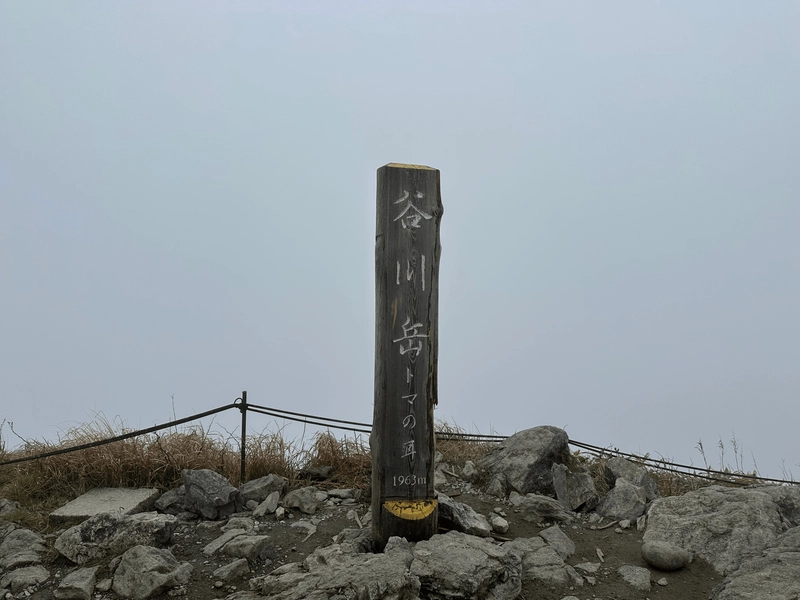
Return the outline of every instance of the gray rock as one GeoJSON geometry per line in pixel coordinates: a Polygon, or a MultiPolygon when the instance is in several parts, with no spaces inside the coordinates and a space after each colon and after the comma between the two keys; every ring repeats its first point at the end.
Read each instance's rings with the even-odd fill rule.
{"type": "Polygon", "coordinates": [[[280,496],[280,491],[274,491],[267,496],[265,500],[254,509],[253,514],[254,517],[260,518],[268,514],[274,514],[277,508],[280,496]]]}
{"type": "Polygon", "coordinates": [[[130,600],[144,600],[172,588],[187,584],[193,569],[192,565],[188,562],[180,563],[169,550],[138,545],[129,549],[123,554],[119,565],[114,573],[112,588],[114,592],[130,600]]]}
{"type": "Polygon", "coordinates": [[[422,597],[433,599],[464,598],[479,598],[489,600],[503,600],[517,597],[521,590],[521,561],[518,555],[504,547],[496,546],[489,541],[459,532],[450,532],[443,535],[434,535],[431,539],[419,542],[414,546],[410,574],[420,580],[422,597]]]}
{"type": "Polygon", "coordinates": [[[343,500],[355,498],[355,490],[349,488],[345,489],[333,489],[328,491],[328,496],[334,498],[343,500]]]}
{"type": "Polygon", "coordinates": [[[226,518],[232,514],[243,510],[244,502],[240,491],[231,485],[229,481],[221,475],[209,469],[190,470],[184,469],[182,474],[186,491],[184,503],[187,510],[198,514],[207,519],[213,520],[226,518]]]}
{"type": "Polygon", "coordinates": [[[644,560],[650,565],[662,571],[674,571],[683,568],[692,561],[692,557],[691,553],[671,543],[660,541],[649,541],[644,543],[641,550],[641,554],[644,560]]]}
{"type": "Polygon", "coordinates": [[[413,557],[410,550],[402,545],[393,545],[391,539],[384,554],[354,554],[343,550],[341,546],[336,545],[318,549],[304,561],[303,565],[295,564],[284,565],[268,576],[251,579],[250,587],[273,600],[331,600],[345,597],[374,600],[415,600],[419,598],[420,580],[408,572],[413,557]]]}
{"type": "Polygon", "coordinates": [[[604,516],[616,519],[624,519],[635,520],[644,513],[646,506],[646,494],[644,489],[631,483],[627,479],[621,478],[617,479],[615,487],[607,493],[598,506],[596,512],[604,516]]]}
{"type": "Polygon", "coordinates": [[[487,453],[478,463],[478,467],[487,474],[490,482],[489,488],[494,491],[503,491],[498,496],[504,496],[513,490],[521,494],[533,493],[550,494],[555,492],[553,485],[552,468],[553,463],[567,463],[569,459],[568,436],[564,430],[549,426],[541,426],[519,432],[506,439],[487,453]]]}
{"type": "Polygon", "coordinates": [[[557,499],[569,510],[576,511],[586,511],[593,510],[599,502],[599,497],[592,478],[590,474],[581,472],[571,473],[564,464],[554,464],[552,470],[553,482],[557,499]]]}
{"type": "Polygon", "coordinates": [[[492,529],[487,520],[484,516],[477,513],[468,505],[456,501],[439,491],[438,498],[439,522],[441,526],[451,529],[482,537],[490,537],[492,529]]]}
{"type": "Polygon", "coordinates": [[[552,526],[539,532],[539,536],[546,541],[548,545],[552,547],[559,555],[563,559],[569,558],[575,551],[575,545],[559,526],[552,526]]]}
{"type": "Polygon", "coordinates": [[[648,512],[647,527],[643,538],[644,542],[655,541],[665,541],[685,549],[706,560],[720,573],[728,574],[738,567],[746,557],[759,553],[775,540],[784,529],[784,525],[779,508],[770,495],[758,489],[740,489],[717,486],[709,486],[683,495],[657,499],[652,504],[648,512]]]}
{"type": "Polygon", "coordinates": [[[277,557],[277,554],[273,547],[269,536],[265,535],[241,535],[233,539],[222,547],[221,552],[226,555],[237,558],[245,558],[252,561],[258,559],[263,560],[277,557]]]}
{"type": "Polygon", "coordinates": [[[769,485],[753,488],[752,489],[767,494],[778,507],[782,519],[788,527],[795,527],[800,526],[800,486],[796,485],[790,485],[786,486],[778,485],[769,485]]]}
{"type": "Polygon", "coordinates": [[[54,595],[57,600],[90,600],[96,584],[96,573],[99,567],[91,567],[89,568],[79,568],[65,576],[59,585],[54,591],[54,595]]]}
{"type": "Polygon", "coordinates": [[[491,527],[493,531],[499,534],[503,534],[507,532],[509,528],[509,524],[507,520],[502,517],[498,515],[492,515],[489,521],[491,527]]]}
{"type": "Polygon", "coordinates": [[[523,519],[528,522],[539,523],[550,521],[567,522],[573,521],[575,517],[574,513],[568,511],[556,500],[543,495],[533,494],[520,495],[513,491],[509,496],[509,501],[514,507],[518,509],[523,519]]]}
{"type": "Polygon", "coordinates": [[[49,577],[49,573],[46,568],[40,565],[33,565],[13,570],[2,575],[0,579],[0,588],[10,588],[11,593],[16,594],[25,590],[30,587],[38,585],[46,581],[49,577]]]}
{"type": "Polygon", "coordinates": [[[113,513],[121,515],[129,515],[152,510],[155,502],[161,494],[157,488],[101,488],[92,489],[51,513],[49,519],[52,523],[81,521],[105,513],[113,513]]]}
{"type": "Polygon", "coordinates": [[[221,536],[210,542],[203,548],[202,552],[207,556],[211,556],[218,551],[224,546],[235,538],[246,534],[245,529],[240,529],[236,530],[230,530],[222,534],[221,536]]]}
{"type": "Polygon", "coordinates": [[[287,482],[284,478],[274,474],[269,475],[244,483],[239,489],[245,502],[251,500],[261,503],[271,494],[274,492],[281,494],[286,490],[287,482]]]}
{"type": "Polygon", "coordinates": [[[473,462],[468,460],[466,461],[462,470],[462,477],[466,480],[472,482],[476,482],[479,478],[479,472],[473,462]]]}
{"type": "Polygon", "coordinates": [[[646,568],[627,565],[623,565],[618,570],[618,572],[623,579],[625,581],[635,589],[641,591],[649,591],[651,587],[650,571],[646,568]]]}
{"type": "Polygon", "coordinates": [[[4,498],[0,498],[0,517],[4,517],[20,509],[20,506],[18,502],[10,500],[4,498]]]}
{"type": "Polygon", "coordinates": [[[15,525],[9,524],[0,531],[0,563],[0,571],[9,571],[22,567],[41,563],[40,553],[46,552],[47,548],[41,536],[27,529],[19,528],[15,525]]]}
{"type": "Polygon", "coordinates": [[[255,523],[253,519],[249,517],[231,517],[224,525],[220,527],[221,531],[225,532],[236,529],[241,529],[249,532],[253,530],[255,526],[255,523]]]}
{"type": "Polygon", "coordinates": [[[605,465],[604,472],[606,481],[610,487],[614,487],[618,479],[623,478],[627,480],[634,485],[643,488],[647,501],[652,501],[659,496],[658,488],[644,467],[638,465],[622,457],[615,457],[608,460],[605,465]]]}
{"type": "Polygon", "coordinates": [[[535,582],[549,586],[563,586],[567,585],[582,586],[583,580],[573,567],[566,565],[557,551],[546,543],[542,538],[538,536],[534,538],[518,538],[510,542],[505,543],[503,547],[520,557],[522,562],[522,577],[523,583],[531,583],[535,582]]]}
{"type": "Polygon", "coordinates": [[[185,486],[181,485],[180,487],[166,492],[157,499],[153,507],[159,512],[167,514],[177,515],[185,510],[184,504],[185,494],[185,486]]]}
{"type": "Polygon", "coordinates": [[[313,514],[318,510],[321,505],[317,495],[318,489],[312,486],[308,486],[291,491],[284,497],[282,503],[285,508],[296,508],[306,514],[313,514]]]}
{"type": "Polygon", "coordinates": [[[711,596],[712,600],[734,600],[793,599],[800,598],[800,527],[793,527],[776,538],[760,555],[746,560],[714,589],[711,596]]]}
{"type": "Polygon", "coordinates": [[[136,545],[165,545],[169,543],[177,525],[177,517],[151,512],[125,515],[107,513],[92,517],[62,533],[56,540],[54,546],[61,554],[76,564],[81,564],[110,555],[119,554],[136,545]]]}
{"type": "Polygon", "coordinates": [[[215,570],[212,575],[215,579],[219,579],[225,581],[230,581],[234,579],[240,578],[250,572],[248,561],[246,558],[240,558],[215,570]]]}

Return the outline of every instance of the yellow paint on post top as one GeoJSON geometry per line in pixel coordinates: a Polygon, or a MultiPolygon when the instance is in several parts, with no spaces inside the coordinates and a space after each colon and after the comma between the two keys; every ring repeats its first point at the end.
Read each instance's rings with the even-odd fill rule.
{"type": "Polygon", "coordinates": [[[406,520],[422,520],[432,514],[437,505],[437,500],[388,500],[384,502],[384,507],[389,512],[399,518],[406,520]]]}
{"type": "Polygon", "coordinates": [[[400,168],[414,169],[433,170],[437,170],[431,167],[423,165],[418,165],[398,163],[390,163],[386,165],[387,167],[400,168]]]}

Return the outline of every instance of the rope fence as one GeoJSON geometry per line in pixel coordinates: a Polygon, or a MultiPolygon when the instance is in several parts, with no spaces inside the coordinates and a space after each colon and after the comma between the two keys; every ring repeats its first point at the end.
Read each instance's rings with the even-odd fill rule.
{"type": "MultiPolygon", "coordinates": [[[[246,458],[246,414],[250,412],[314,426],[347,431],[358,434],[371,434],[372,424],[331,418],[247,403],[247,392],[242,392],[242,396],[236,399],[233,403],[166,423],[128,432],[101,440],[0,462],[1,467],[89,449],[157,432],[233,409],[239,410],[242,416],[241,449],[241,477],[244,481],[246,458]]],[[[615,449],[605,448],[570,439],[569,445],[599,457],[620,457],[627,458],[656,470],[728,484],[743,485],[760,482],[780,484],[800,484],[800,481],[763,477],[753,474],[734,473],[703,467],[692,466],[625,452],[615,449]]],[[[435,431],[436,441],[467,441],[477,443],[500,443],[510,436],[477,434],[448,431],[435,431]]]]}

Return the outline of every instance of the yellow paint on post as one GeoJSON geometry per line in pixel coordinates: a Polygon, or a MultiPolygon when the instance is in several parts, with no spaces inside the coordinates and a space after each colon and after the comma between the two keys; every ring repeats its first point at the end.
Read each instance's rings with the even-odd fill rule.
{"type": "Polygon", "coordinates": [[[399,518],[407,520],[420,520],[424,519],[432,514],[437,504],[437,500],[387,500],[383,503],[387,511],[399,518]]]}

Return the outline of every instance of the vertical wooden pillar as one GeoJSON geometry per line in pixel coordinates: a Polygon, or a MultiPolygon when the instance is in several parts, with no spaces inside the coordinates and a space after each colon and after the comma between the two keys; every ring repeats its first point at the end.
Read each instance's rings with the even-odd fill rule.
{"type": "Polygon", "coordinates": [[[376,551],[382,551],[390,536],[400,536],[412,541],[427,539],[437,532],[438,512],[434,491],[434,407],[437,402],[438,299],[438,274],[440,254],[440,226],[443,209],[441,200],[439,171],[430,167],[390,163],[377,171],[375,396],[371,442],[372,464],[372,533],[376,551]]]}

